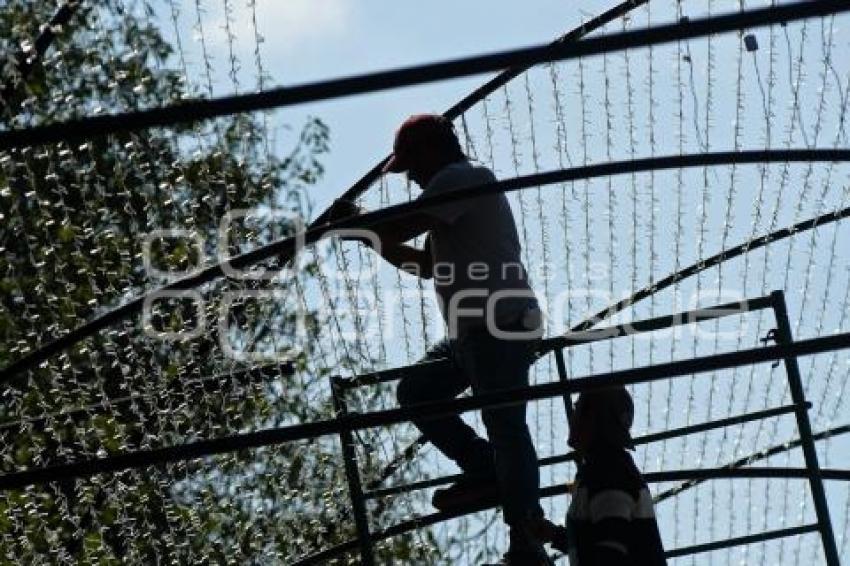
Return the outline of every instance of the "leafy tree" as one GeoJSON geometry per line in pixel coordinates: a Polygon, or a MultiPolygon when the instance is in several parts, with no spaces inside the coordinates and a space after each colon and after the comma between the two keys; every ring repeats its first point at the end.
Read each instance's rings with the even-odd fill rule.
{"type": "MultiPolygon", "coordinates": [[[[82,143],[22,148],[0,154],[0,368],[99,314],[167,281],[150,273],[142,259],[161,270],[185,271],[215,255],[220,218],[229,211],[260,208],[304,213],[304,189],[322,177],[321,155],[328,150],[328,129],[316,118],[304,123],[290,153],[281,159],[265,152],[263,124],[253,116],[240,115],[206,124],[104,136],[82,143]],[[174,227],[191,232],[191,238],[155,238],[146,250],[144,235],[174,227]]],[[[287,364],[264,366],[223,356],[222,339],[239,351],[271,352],[294,335],[294,305],[305,292],[290,279],[277,285],[288,298],[282,301],[235,300],[224,337],[214,323],[192,341],[162,341],[143,332],[140,318],[121,321],[4,385],[0,435],[2,473],[181,443],[288,422],[303,422],[330,415],[323,384],[331,371],[320,349],[322,320],[316,312],[304,312],[308,339],[286,350],[287,364]]],[[[0,495],[0,561],[35,563],[265,562],[303,554],[353,536],[338,446],[334,438],[315,442],[275,446],[164,466],[58,481],[0,495]]],[[[0,12],[0,51],[4,78],[16,83],[3,108],[0,128],[20,128],[78,117],[171,104],[194,95],[175,62],[174,52],[154,23],[151,8],[101,0],[82,3],[45,57],[26,77],[19,76],[20,62],[55,7],[41,2],[10,0],[0,12]]],[[[269,290],[269,284],[228,278],[202,287],[203,307],[184,299],[161,299],[151,307],[150,325],[157,330],[174,332],[195,328],[202,316],[215,321],[227,292],[269,290]]],[[[233,237],[249,248],[278,238],[293,228],[293,223],[261,221],[233,237]]],[[[413,559],[422,551],[404,538],[381,550],[384,559],[413,559]]],[[[303,264],[299,278],[308,282],[316,267],[303,264]]]]}

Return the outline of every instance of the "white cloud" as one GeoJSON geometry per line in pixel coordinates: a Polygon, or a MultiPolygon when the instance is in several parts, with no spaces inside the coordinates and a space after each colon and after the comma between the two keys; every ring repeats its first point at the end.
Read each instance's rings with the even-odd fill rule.
{"type": "MultiPolygon", "coordinates": [[[[350,0],[257,0],[258,25],[261,35],[265,38],[266,48],[273,50],[284,48],[291,49],[307,42],[338,36],[344,32],[351,14],[352,4],[350,0]]],[[[250,10],[242,9],[236,15],[238,31],[243,37],[253,33],[250,10]]]]}
{"type": "MultiPolygon", "coordinates": [[[[317,69],[316,60],[322,58],[321,53],[338,51],[339,45],[351,39],[358,15],[353,0],[256,0],[256,30],[250,0],[230,0],[226,3],[231,7],[229,23],[225,18],[225,3],[220,0],[202,0],[200,4],[204,39],[212,67],[214,94],[224,94],[233,90],[230,80],[230,48],[239,63],[239,90],[256,86],[255,51],[256,47],[255,32],[263,39],[260,48],[265,72],[270,73],[274,82],[282,80],[296,82],[323,75],[317,69]],[[226,29],[227,22],[234,40],[230,43],[226,29]]],[[[195,41],[184,41],[182,45],[193,84],[203,92],[205,83],[203,59],[196,22],[198,15],[196,0],[180,0],[178,29],[186,38],[190,37],[195,41]]],[[[332,63],[338,64],[338,56],[332,63]]]]}

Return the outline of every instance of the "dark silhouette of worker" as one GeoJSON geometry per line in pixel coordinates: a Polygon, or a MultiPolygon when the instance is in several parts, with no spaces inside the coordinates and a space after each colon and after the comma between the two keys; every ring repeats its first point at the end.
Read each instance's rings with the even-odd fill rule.
{"type": "MultiPolygon", "coordinates": [[[[429,350],[424,360],[449,358],[453,368],[435,375],[416,373],[401,379],[396,393],[402,406],[453,398],[471,386],[474,393],[526,387],[529,383],[529,370],[542,330],[542,316],[520,257],[521,249],[514,219],[505,195],[493,192],[473,199],[449,202],[373,228],[380,241],[379,253],[392,265],[433,282],[449,336],[429,350]],[[427,234],[423,249],[405,243],[422,234],[427,234]]],[[[526,423],[525,402],[481,411],[488,439],[482,438],[458,416],[413,421],[425,438],[463,470],[461,480],[435,492],[431,502],[440,510],[470,509],[500,502],[510,531],[510,545],[502,564],[525,565],[550,564],[539,536],[543,515],[539,502],[539,475],[536,452],[526,423]]],[[[404,173],[422,189],[420,199],[446,195],[455,190],[495,182],[493,172],[466,159],[451,123],[440,115],[422,114],[408,118],[396,132],[393,155],[383,171],[404,173]]],[[[359,209],[350,203],[338,202],[335,206],[334,218],[359,213],[359,209]]]]}
{"type": "Polygon", "coordinates": [[[582,393],[578,398],[570,423],[569,443],[579,454],[579,468],[567,517],[566,540],[561,546],[568,552],[571,566],[656,566],[667,565],[655,516],[651,494],[629,452],[634,446],[630,432],[634,411],[632,399],[625,387],[618,386],[582,393]]]}

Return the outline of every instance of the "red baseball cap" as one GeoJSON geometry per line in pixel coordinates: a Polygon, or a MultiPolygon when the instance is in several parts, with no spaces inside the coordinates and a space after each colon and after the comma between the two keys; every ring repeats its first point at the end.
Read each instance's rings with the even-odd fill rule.
{"type": "Polygon", "coordinates": [[[404,121],[396,132],[393,150],[393,154],[381,171],[399,173],[409,170],[413,157],[417,151],[426,146],[451,147],[459,143],[451,122],[443,116],[438,114],[417,114],[411,116],[404,121]]]}

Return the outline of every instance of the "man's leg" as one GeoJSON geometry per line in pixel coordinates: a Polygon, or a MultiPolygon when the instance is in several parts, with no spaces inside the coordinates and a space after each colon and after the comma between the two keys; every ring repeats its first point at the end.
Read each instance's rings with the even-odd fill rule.
{"type": "MultiPolygon", "coordinates": [[[[478,477],[492,477],[494,473],[493,452],[488,442],[477,435],[474,430],[456,415],[451,417],[412,420],[426,439],[445,455],[456,462],[466,475],[478,477]]],[[[408,376],[400,380],[397,390],[397,397],[401,406],[405,406],[454,398],[466,389],[470,384],[468,377],[455,365],[453,351],[447,339],[432,346],[421,361],[429,361],[445,358],[452,360],[451,369],[427,374],[423,373],[408,376]]]]}
{"type": "MultiPolygon", "coordinates": [[[[505,521],[512,527],[531,517],[543,517],[542,509],[539,504],[539,471],[536,452],[526,422],[526,403],[518,405],[482,410],[482,418],[487,430],[489,441],[495,452],[496,469],[502,494],[505,521]]],[[[528,342],[499,340],[482,333],[465,338],[460,346],[460,351],[463,368],[472,381],[473,390],[477,393],[525,387],[529,385],[528,374],[531,346],[528,342]]]]}

